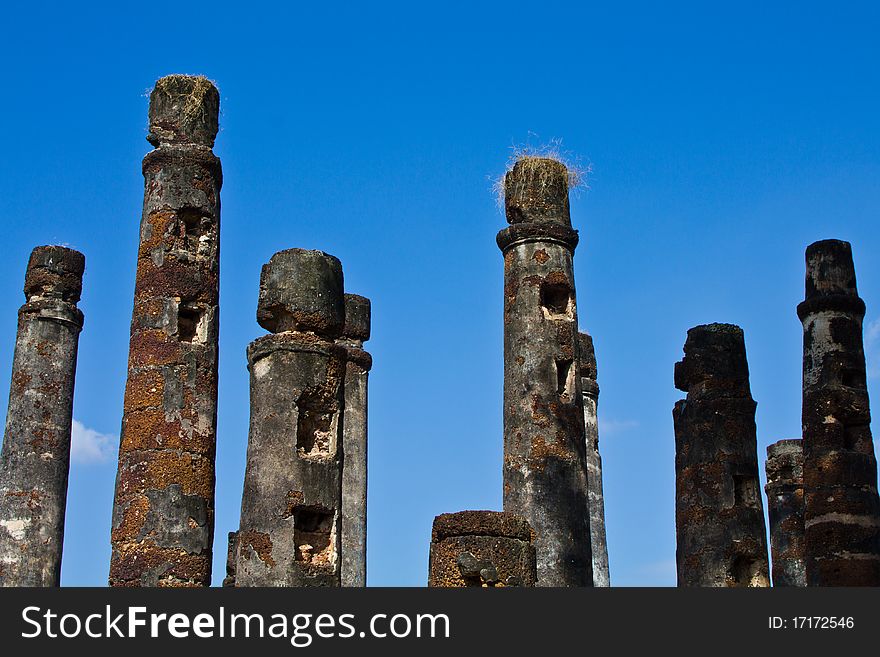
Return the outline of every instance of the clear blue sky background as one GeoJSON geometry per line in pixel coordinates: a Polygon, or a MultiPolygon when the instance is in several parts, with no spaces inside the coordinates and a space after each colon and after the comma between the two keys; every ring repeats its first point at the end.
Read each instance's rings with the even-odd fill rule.
{"type": "Polygon", "coordinates": [[[614,584],[674,585],[674,449],[671,408],[679,397],[671,379],[688,327],[714,320],[744,327],[758,413],[759,455],[769,442],[800,435],[801,328],[794,310],[803,293],[804,247],[829,236],[852,241],[866,317],[871,393],[877,398],[880,369],[880,237],[879,16],[877,3],[504,2],[487,3],[152,3],[128,9],[121,3],[9,4],[0,27],[0,141],[4,150],[0,165],[0,381],[8,381],[25,264],[33,245],[65,242],[87,256],[75,408],[77,449],[71,473],[62,583],[100,585],[106,583],[116,444],[121,418],[142,192],[140,160],[147,151],[145,91],[164,73],[202,73],[219,83],[223,109],[216,151],[223,161],[220,397],[214,582],[223,579],[227,532],[237,527],[248,429],[247,343],[263,333],[254,320],[260,267],[276,250],[291,247],[319,248],[342,258],[347,289],[373,299],[373,369],[370,393],[369,584],[425,585],[431,519],[440,512],[501,507],[502,260],[493,238],[505,222],[490,191],[491,177],[501,175],[512,145],[557,139],[594,168],[586,191],[572,201],[572,217],[583,238],[575,256],[580,324],[595,336],[599,364],[601,432],[611,573],[614,584]]]}

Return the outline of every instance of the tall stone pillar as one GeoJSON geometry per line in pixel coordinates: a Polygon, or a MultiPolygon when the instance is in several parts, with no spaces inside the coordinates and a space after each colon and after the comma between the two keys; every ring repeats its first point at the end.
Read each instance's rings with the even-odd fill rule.
{"type": "Polygon", "coordinates": [[[676,513],[678,585],[710,587],[764,587],[770,584],[765,530],[758,469],[755,418],[756,404],[750,394],[748,367],[742,328],[728,324],[710,324],[694,327],[688,331],[683,360],[675,365],[675,387],[687,393],[687,399],[676,402],[673,412],[676,446],[676,513]]]}
{"type": "Polygon", "coordinates": [[[772,582],[774,587],[806,587],[804,551],[803,451],[801,439],[780,440],[767,447],[766,473],[767,477],[766,491],[770,526],[770,540],[772,559],[772,582]]]}
{"type": "Polygon", "coordinates": [[[59,586],[70,456],[74,384],[79,334],[83,325],[83,315],[76,305],[80,298],[85,261],[82,253],[59,246],[44,246],[33,249],[27,268],[24,290],[26,302],[19,310],[5,437],[0,454],[0,586],[31,587],[59,586]]]}
{"type": "Polygon", "coordinates": [[[116,586],[209,586],[211,577],[214,507],[219,307],[219,239],[221,164],[211,151],[218,128],[219,94],[213,84],[203,77],[175,75],[159,79],[150,97],[148,141],[156,148],[144,158],[145,195],[141,225],[128,367],[111,538],[110,584],[116,586]]]}
{"type": "Polygon", "coordinates": [[[439,515],[434,519],[429,560],[429,587],[457,588],[462,587],[485,587],[534,586],[536,579],[535,550],[531,542],[531,528],[524,518],[509,513],[490,511],[463,511],[439,515]]]}
{"type": "Polygon", "coordinates": [[[880,586],[880,500],[877,488],[877,466],[871,430],[863,339],[864,303],[858,294],[850,243],[825,239],[806,248],[806,299],[796,308],[804,330],[802,427],[804,459],[804,505],[806,573],[808,586],[880,586]]]}
{"type": "Polygon", "coordinates": [[[341,334],[345,318],[342,265],[338,259],[319,251],[292,249],[276,253],[262,270],[257,319],[262,327],[273,332],[250,343],[247,352],[251,386],[251,417],[235,576],[237,586],[340,586],[340,527],[342,492],[344,382],[347,350],[334,342],[341,334]]]}
{"type": "Polygon", "coordinates": [[[372,365],[372,357],[363,348],[363,343],[370,338],[370,302],[367,298],[352,294],[345,294],[345,324],[342,337],[336,342],[347,349],[347,359],[344,388],[343,452],[345,456],[343,465],[342,488],[341,582],[344,587],[366,587],[367,487],[367,415],[368,375],[372,365]]]}
{"type": "Polygon", "coordinates": [[[505,511],[522,515],[534,530],[539,586],[591,586],[593,581],[590,539],[586,451],[582,399],[576,362],[578,322],[572,260],[578,237],[569,220],[568,171],[564,165],[552,159],[524,157],[505,175],[505,212],[510,226],[499,232],[496,240],[504,256],[504,433],[503,498],[505,511]]]}
{"type": "Polygon", "coordinates": [[[610,586],[610,579],[606,536],[602,468],[602,461],[599,449],[599,437],[597,412],[599,391],[597,380],[597,366],[592,336],[581,331],[578,335],[579,347],[579,367],[583,400],[587,465],[588,469],[588,486],[589,514],[592,562],[593,586],[606,587],[610,586]]]}

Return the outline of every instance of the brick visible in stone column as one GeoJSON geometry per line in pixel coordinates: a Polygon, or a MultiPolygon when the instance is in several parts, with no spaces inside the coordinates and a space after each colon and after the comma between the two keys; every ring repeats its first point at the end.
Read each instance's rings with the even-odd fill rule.
{"type": "Polygon", "coordinates": [[[250,343],[247,352],[251,386],[251,418],[235,573],[237,586],[340,586],[340,524],[342,501],[342,418],[347,350],[337,344],[345,319],[342,266],[338,259],[318,251],[292,249],[276,253],[262,270],[257,318],[262,327],[273,332],[250,343]]]}
{"type": "Polygon", "coordinates": [[[115,586],[209,586],[211,578],[214,507],[219,311],[219,243],[221,164],[211,151],[218,128],[219,94],[214,85],[203,77],[175,75],[159,79],[150,97],[148,141],[156,148],[144,158],[145,195],[139,246],[129,358],[111,538],[112,548],[110,583],[115,586]]]}
{"type": "Polygon", "coordinates": [[[676,403],[673,411],[676,445],[676,513],[678,585],[712,587],[769,587],[768,557],[758,470],[755,415],[756,405],[751,395],[743,331],[738,327],[727,323],[696,326],[688,331],[683,360],[675,365],[675,387],[687,393],[687,398],[676,403]]]}
{"type": "Polygon", "coordinates": [[[434,519],[431,542],[428,587],[474,587],[534,586],[536,581],[536,565],[535,550],[531,542],[532,530],[524,518],[510,513],[487,511],[464,511],[456,513],[442,514],[434,519]]]}
{"type": "Polygon", "coordinates": [[[27,268],[24,291],[26,302],[19,310],[5,437],[0,455],[0,586],[52,587],[59,586],[68,482],[74,385],[79,335],[83,325],[83,314],[77,307],[81,292],[85,260],[81,253],[61,246],[44,246],[33,249],[27,268]]]}
{"type": "Polygon", "coordinates": [[[597,408],[598,404],[599,388],[597,381],[597,366],[593,341],[589,334],[581,332],[578,334],[579,346],[579,367],[583,400],[586,450],[588,471],[590,530],[592,560],[593,586],[606,587],[610,586],[610,581],[605,522],[602,463],[599,447],[599,438],[597,408]]]}
{"type": "Polygon", "coordinates": [[[806,248],[806,299],[796,308],[804,330],[802,429],[804,458],[804,511],[806,574],[808,586],[880,586],[880,500],[877,489],[877,467],[872,435],[863,340],[864,303],[858,294],[850,243],[825,239],[806,248]]]}
{"type": "Polygon", "coordinates": [[[547,158],[526,157],[519,159],[505,177],[505,211],[510,226],[499,233],[496,240],[504,256],[504,463],[503,468],[504,510],[524,516],[534,530],[539,586],[591,586],[593,582],[590,538],[586,450],[580,375],[576,364],[578,324],[572,258],[579,237],[570,225],[567,170],[560,162],[547,158]]]}
{"type": "Polygon", "coordinates": [[[342,486],[341,582],[344,587],[362,587],[366,585],[367,490],[367,415],[368,377],[372,364],[372,358],[363,348],[363,343],[370,338],[370,302],[367,298],[352,294],[345,294],[345,325],[342,338],[336,341],[347,350],[347,359],[345,381],[345,398],[343,418],[343,448],[344,456],[342,486]]]}
{"type": "Polygon", "coordinates": [[[766,473],[767,479],[765,490],[767,496],[770,527],[770,539],[772,562],[772,578],[774,587],[806,587],[806,577],[804,555],[804,524],[803,461],[802,439],[791,439],[779,441],[767,447],[766,473]]]}

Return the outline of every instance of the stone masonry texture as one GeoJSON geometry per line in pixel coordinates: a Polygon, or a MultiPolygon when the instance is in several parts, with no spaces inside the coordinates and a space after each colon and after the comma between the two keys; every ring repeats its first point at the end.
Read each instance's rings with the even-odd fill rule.
{"type": "Polygon", "coordinates": [[[352,294],[345,294],[345,324],[342,337],[336,342],[346,349],[347,356],[344,388],[345,392],[343,423],[343,448],[344,458],[342,480],[341,584],[346,587],[362,587],[366,585],[367,479],[367,415],[368,377],[372,364],[371,356],[363,348],[363,343],[370,338],[370,299],[352,294]]]}
{"type": "Polygon", "coordinates": [[[590,532],[592,556],[593,586],[610,587],[610,579],[606,536],[602,468],[602,461],[599,449],[599,437],[597,412],[599,391],[597,380],[597,366],[592,336],[581,331],[578,335],[579,347],[579,367],[583,400],[589,493],[590,532]]]}
{"type": "Polygon", "coordinates": [[[534,586],[536,579],[535,549],[531,543],[531,529],[525,519],[510,513],[490,511],[463,511],[439,515],[434,519],[429,560],[429,587],[457,588],[462,587],[485,587],[534,586]]]}
{"type": "Polygon", "coordinates": [[[343,452],[342,433],[347,349],[335,342],[342,334],[345,318],[342,266],[339,260],[322,252],[292,249],[276,253],[262,270],[257,319],[262,327],[272,332],[247,346],[251,401],[250,427],[235,572],[235,586],[340,586],[340,550],[343,452]]]}
{"type": "Polygon", "coordinates": [[[586,450],[581,382],[576,361],[578,322],[572,260],[579,235],[571,228],[568,193],[568,171],[562,163],[548,158],[524,157],[518,160],[504,178],[505,210],[509,226],[498,233],[497,242],[504,256],[504,425],[503,510],[523,516],[534,531],[539,586],[593,586],[590,538],[586,450]]]}
{"type": "Polygon", "coordinates": [[[864,301],[858,296],[855,271],[850,244],[836,239],[812,243],[806,250],[805,300],[796,309],[803,325],[803,402],[802,407],[805,551],[807,586],[880,586],[880,500],[877,488],[877,467],[871,430],[863,338],[864,301]]]}
{"type": "Polygon", "coordinates": [[[751,395],[743,331],[739,327],[728,324],[708,324],[688,330],[683,359],[675,365],[675,387],[687,393],[687,398],[676,403],[673,412],[676,447],[676,517],[678,585],[708,587],[767,587],[770,583],[765,529],[758,470],[755,415],[756,405],[751,395]]]}
{"type": "Polygon", "coordinates": [[[211,579],[214,508],[219,310],[219,239],[221,164],[211,150],[218,129],[219,91],[204,77],[175,75],[159,79],[150,96],[148,141],[156,148],[143,159],[145,189],[137,267],[129,358],[111,536],[112,552],[109,583],[115,586],[208,586],[211,579]]]}
{"type": "Polygon", "coordinates": [[[74,384],[79,335],[83,325],[83,314],[77,307],[81,292],[85,260],[81,253],[61,246],[41,246],[33,250],[27,267],[24,290],[26,302],[19,310],[7,419],[0,461],[0,586],[52,587],[60,585],[60,576],[70,455],[74,384]]]}
{"type": "Polygon", "coordinates": [[[804,506],[803,483],[803,458],[802,439],[790,439],[776,442],[767,447],[766,473],[767,477],[766,491],[770,529],[770,540],[772,560],[772,582],[774,587],[806,587],[806,577],[804,555],[804,506]]]}

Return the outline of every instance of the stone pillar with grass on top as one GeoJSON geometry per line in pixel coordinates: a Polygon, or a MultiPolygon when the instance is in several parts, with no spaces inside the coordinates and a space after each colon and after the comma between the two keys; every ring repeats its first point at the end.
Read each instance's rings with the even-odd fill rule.
{"type": "Polygon", "coordinates": [[[211,150],[218,130],[219,94],[213,83],[200,76],[171,75],[158,80],[150,96],[148,141],[156,148],[143,159],[145,186],[137,264],[129,356],[111,534],[112,551],[109,580],[112,586],[154,586],[189,587],[210,586],[214,519],[215,467],[218,368],[221,163],[211,150]]]}
{"type": "Polygon", "coordinates": [[[569,189],[573,173],[560,161],[547,157],[524,156],[517,159],[503,179],[505,213],[509,226],[498,233],[497,242],[504,256],[504,421],[503,510],[522,516],[532,528],[537,559],[537,586],[590,587],[593,583],[588,498],[587,461],[581,380],[578,370],[578,320],[572,257],[579,237],[570,224],[569,189]]]}

